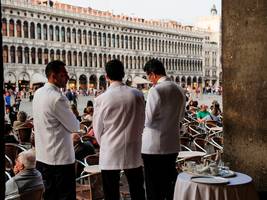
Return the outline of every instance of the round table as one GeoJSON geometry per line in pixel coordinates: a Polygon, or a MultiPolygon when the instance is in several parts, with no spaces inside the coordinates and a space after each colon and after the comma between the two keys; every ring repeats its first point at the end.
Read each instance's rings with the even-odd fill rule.
{"type": "Polygon", "coordinates": [[[192,175],[184,172],[178,175],[175,187],[174,200],[206,200],[210,199],[217,200],[234,200],[238,199],[247,200],[258,200],[257,193],[252,182],[252,178],[247,175],[240,173],[236,172],[236,177],[228,178],[229,182],[228,184],[210,184],[196,183],[191,181],[192,175]]]}

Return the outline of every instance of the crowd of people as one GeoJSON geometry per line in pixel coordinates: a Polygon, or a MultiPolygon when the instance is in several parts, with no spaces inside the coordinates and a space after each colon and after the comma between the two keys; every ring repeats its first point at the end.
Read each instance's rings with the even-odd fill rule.
{"type": "Polygon", "coordinates": [[[33,115],[30,119],[25,112],[19,110],[19,105],[15,104],[15,113],[11,114],[13,105],[9,103],[10,94],[6,93],[6,112],[14,116],[6,125],[5,134],[5,142],[20,143],[18,130],[26,128],[32,129],[32,149],[19,154],[14,169],[15,176],[6,183],[7,187],[6,196],[22,193],[21,192],[35,188],[44,189],[44,200],[63,199],[76,199],[75,180],[78,175],[76,170],[75,161],[78,160],[82,161],[86,156],[99,152],[99,164],[101,171],[104,195],[105,200],[120,200],[120,174],[122,169],[127,177],[131,200],[173,200],[174,187],[177,175],[176,164],[177,155],[180,150],[179,141],[180,123],[187,114],[197,119],[200,123],[210,119],[221,123],[221,111],[219,103],[214,100],[208,112],[206,104],[198,107],[198,102],[191,99],[187,99],[185,90],[167,77],[163,64],[158,59],[152,59],[145,64],[144,70],[153,85],[148,92],[146,100],[143,93],[139,90],[125,85],[122,81],[125,74],[123,63],[116,59],[108,62],[105,67],[106,76],[109,86],[107,90],[95,98],[94,103],[89,100],[81,115],[77,108],[77,100],[78,94],[73,89],[62,92],[61,88],[65,88],[69,78],[64,62],[58,61],[52,61],[46,67],[45,71],[48,82],[34,93],[33,104],[33,115]],[[18,183],[24,174],[31,174],[28,180],[29,184],[24,183],[18,183]],[[14,182],[16,182],[17,187],[12,189],[14,182]],[[84,136],[88,139],[83,140],[84,136]]]}

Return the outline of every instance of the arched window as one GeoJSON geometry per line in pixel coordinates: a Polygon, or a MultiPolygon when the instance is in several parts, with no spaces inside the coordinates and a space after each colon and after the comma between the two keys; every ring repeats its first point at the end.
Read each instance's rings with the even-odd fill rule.
{"type": "Polygon", "coordinates": [[[77,52],[75,50],[73,53],[73,65],[76,66],[77,66],[77,52]]]}
{"type": "Polygon", "coordinates": [[[128,36],[125,36],[125,48],[128,49],[128,36]]]}
{"type": "Polygon", "coordinates": [[[6,19],[2,19],[2,34],[3,36],[7,36],[7,20],[6,19]]]}
{"type": "Polygon", "coordinates": [[[3,61],[4,63],[8,63],[8,48],[9,47],[5,46],[3,48],[3,61]]]}
{"type": "Polygon", "coordinates": [[[38,23],[37,26],[37,39],[41,40],[42,38],[41,26],[42,25],[38,23]]]}
{"type": "Polygon", "coordinates": [[[61,29],[61,41],[64,42],[65,42],[65,28],[63,26],[61,29]]]}
{"type": "Polygon", "coordinates": [[[49,28],[49,40],[52,41],[54,40],[54,29],[52,25],[50,25],[49,28]]]}
{"type": "Polygon", "coordinates": [[[27,46],[24,50],[24,62],[25,64],[29,64],[29,49],[27,46]]]}
{"type": "Polygon", "coordinates": [[[93,53],[89,53],[89,67],[93,67],[92,61],[93,63],[92,54],[93,53]]]}
{"type": "Polygon", "coordinates": [[[72,59],[71,52],[69,50],[67,56],[68,65],[71,66],[72,66],[72,59]]]}
{"type": "Polygon", "coordinates": [[[56,60],[60,60],[60,50],[57,50],[56,53],[56,60]]]}
{"type": "Polygon", "coordinates": [[[22,33],[21,22],[19,19],[16,24],[16,27],[17,37],[22,37],[22,33]]]}
{"type": "Polygon", "coordinates": [[[101,69],[103,64],[102,61],[102,54],[99,54],[99,66],[101,69]]]}
{"type": "Polygon", "coordinates": [[[70,43],[71,43],[71,32],[70,28],[67,28],[67,42],[70,43]]]}
{"type": "Polygon", "coordinates": [[[23,26],[24,38],[28,38],[29,36],[28,32],[29,34],[28,29],[28,22],[25,21],[23,24],[23,26]]]}
{"type": "Polygon", "coordinates": [[[88,45],[92,45],[92,32],[90,30],[88,33],[88,45]]]}
{"type": "Polygon", "coordinates": [[[47,26],[45,23],[43,26],[43,38],[44,40],[48,40],[48,31],[47,26]]]}
{"type": "Polygon", "coordinates": [[[116,42],[117,46],[115,47],[120,48],[120,37],[121,36],[117,35],[117,39],[116,42]]]}
{"type": "Polygon", "coordinates": [[[16,62],[16,58],[14,57],[16,57],[15,52],[15,48],[13,45],[10,49],[10,53],[11,63],[15,63],[16,62]]]}
{"type": "Polygon", "coordinates": [[[74,28],[72,31],[72,43],[76,43],[76,30],[74,28]]]}
{"type": "Polygon", "coordinates": [[[62,60],[65,64],[66,62],[66,51],[64,49],[62,52],[62,60]]]}
{"type": "Polygon", "coordinates": [[[54,50],[52,50],[54,49],[50,50],[50,61],[54,61],[54,50]]]}
{"type": "Polygon", "coordinates": [[[48,49],[45,49],[44,52],[44,64],[48,64],[48,49]]]}
{"type": "Polygon", "coordinates": [[[14,37],[14,21],[11,19],[9,22],[9,37],[14,37]]]}
{"type": "Polygon", "coordinates": [[[17,51],[18,63],[22,63],[23,59],[22,61],[22,47],[18,47],[17,51]]]}
{"type": "Polygon", "coordinates": [[[36,62],[36,52],[35,48],[32,48],[31,50],[31,54],[32,64],[35,64],[36,62]]]}
{"type": "Polygon", "coordinates": [[[110,47],[111,47],[111,34],[108,34],[107,37],[107,46],[110,47]]]}
{"type": "Polygon", "coordinates": [[[82,54],[83,53],[79,52],[78,59],[78,65],[81,66],[82,66],[82,54]]]}
{"type": "Polygon", "coordinates": [[[102,46],[102,36],[100,32],[98,34],[98,46],[102,46]]]}
{"type": "Polygon", "coordinates": [[[38,62],[38,64],[42,64],[42,50],[40,47],[37,52],[38,62]]]}
{"type": "Polygon", "coordinates": [[[83,32],[83,39],[82,43],[86,45],[87,45],[87,34],[85,29],[83,32]]]}
{"type": "Polygon", "coordinates": [[[103,33],[103,46],[106,47],[106,35],[107,34],[103,33]]]}
{"type": "Polygon", "coordinates": [[[85,51],[84,55],[84,59],[83,57],[84,62],[84,66],[87,67],[88,65],[87,57],[87,53],[85,51]]]}
{"type": "Polygon", "coordinates": [[[78,43],[81,44],[82,42],[81,30],[78,30],[78,43]]]}
{"type": "Polygon", "coordinates": [[[77,66],[77,54],[76,50],[73,54],[73,65],[76,66],[77,66]]]}
{"type": "Polygon", "coordinates": [[[132,49],[132,37],[130,35],[129,40],[129,49],[132,49]]]}
{"type": "Polygon", "coordinates": [[[30,25],[30,37],[31,39],[35,39],[35,24],[32,22],[30,25]]]}
{"type": "Polygon", "coordinates": [[[113,34],[112,37],[112,47],[115,48],[115,34],[113,34]]]}
{"type": "Polygon", "coordinates": [[[60,41],[60,37],[59,28],[60,27],[56,26],[55,31],[55,37],[56,41],[60,41]]]}
{"type": "Polygon", "coordinates": [[[93,45],[96,46],[97,44],[97,33],[95,31],[93,34],[93,45]]]}

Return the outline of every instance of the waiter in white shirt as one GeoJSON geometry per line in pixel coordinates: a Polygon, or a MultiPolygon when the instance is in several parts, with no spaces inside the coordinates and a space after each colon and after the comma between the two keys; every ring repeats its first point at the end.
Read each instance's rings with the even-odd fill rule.
{"type": "Polygon", "coordinates": [[[122,83],[122,80],[125,74],[123,64],[118,60],[111,60],[105,65],[106,77],[110,84],[110,87],[102,94],[97,97],[94,104],[95,106],[93,118],[93,127],[95,134],[95,136],[100,146],[100,165],[102,177],[105,200],[120,200],[119,184],[120,176],[120,171],[124,170],[129,186],[131,198],[133,200],[145,200],[144,182],[142,165],[141,150],[141,142],[145,116],[145,107],[143,94],[139,90],[129,87],[122,83]]]}
{"type": "Polygon", "coordinates": [[[45,186],[44,200],[76,200],[75,179],[75,157],[71,134],[79,129],[79,123],[69,106],[68,100],[64,94],[63,95],[59,88],[65,88],[69,77],[65,67],[65,63],[58,61],[51,61],[46,67],[45,71],[48,81],[44,86],[36,91],[33,100],[33,118],[35,134],[35,138],[36,156],[37,164],[36,168],[41,172],[45,186]]]}
{"type": "Polygon", "coordinates": [[[173,200],[174,187],[177,175],[176,166],[176,158],[180,149],[179,130],[179,123],[183,118],[185,110],[185,96],[182,88],[178,86],[167,77],[163,64],[158,59],[152,59],[145,64],[144,70],[147,74],[149,79],[154,85],[149,91],[147,98],[145,126],[142,138],[142,157],[144,162],[145,182],[146,184],[147,200],[173,200]]]}

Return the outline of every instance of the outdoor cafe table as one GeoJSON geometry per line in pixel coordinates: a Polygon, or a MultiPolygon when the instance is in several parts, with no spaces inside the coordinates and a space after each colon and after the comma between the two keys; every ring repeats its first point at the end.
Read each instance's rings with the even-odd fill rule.
{"type": "Polygon", "coordinates": [[[197,151],[180,151],[178,155],[178,158],[188,158],[198,156],[203,156],[207,154],[205,152],[197,151]]]}
{"type": "Polygon", "coordinates": [[[178,175],[176,182],[174,196],[174,200],[210,200],[208,199],[217,200],[238,200],[236,199],[245,200],[258,200],[258,197],[252,181],[252,178],[247,175],[240,173],[236,172],[236,177],[228,178],[229,182],[228,184],[210,184],[196,183],[191,181],[191,178],[193,175],[183,172],[178,175]]]}

